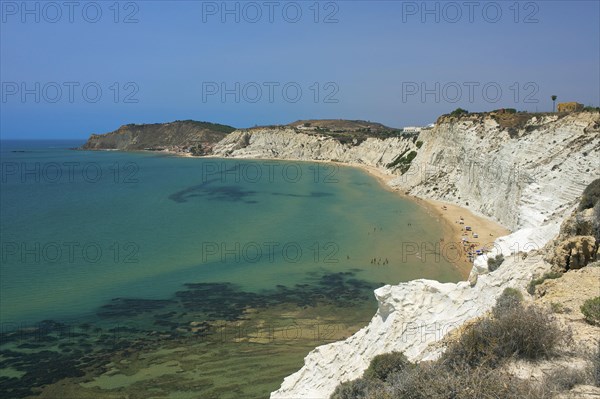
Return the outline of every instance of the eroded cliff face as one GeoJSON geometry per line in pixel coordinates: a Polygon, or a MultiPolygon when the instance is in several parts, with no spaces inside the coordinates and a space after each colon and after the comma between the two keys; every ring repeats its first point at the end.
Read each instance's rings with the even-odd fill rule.
{"type": "Polygon", "coordinates": [[[600,174],[600,112],[582,112],[563,116],[553,115],[517,115],[517,122],[509,121],[492,114],[475,114],[458,117],[441,117],[434,128],[422,131],[419,137],[370,138],[357,144],[344,144],[330,137],[306,134],[291,126],[234,131],[216,145],[212,154],[217,156],[247,158],[266,158],[334,161],[375,167],[385,174],[397,176],[390,185],[416,196],[446,201],[467,207],[476,213],[492,218],[511,230],[553,225],[544,236],[545,241],[558,232],[559,224],[567,210],[572,208],[585,187],[600,174]]]}
{"type": "MultiPolygon", "coordinates": [[[[440,340],[467,322],[488,312],[501,292],[508,287],[524,290],[533,277],[549,271],[552,265],[543,258],[556,246],[550,240],[557,236],[561,223],[575,208],[585,187],[600,174],[600,114],[596,112],[557,116],[537,116],[509,126],[490,116],[472,115],[455,119],[442,117],[433,130],[422,132],[418,139],[423,142],[406,173],[386,167],[389,163],[380,162],[375,165],[397,176],[391,184],[414,195],[457,203],[496,220],[516,231],[512,234],[498,239],[490,256],[503,252],[505,259],[501,266],[493,272],[487,271],[487,256],[477,257],[470,282],[444,283],[421,279],[393,286],[385,286],[374,291],[380,305],[370,324],[346,340],[318,347],[306,356],[304,366],[297,372],[286,378],[279,389],[271,394],[271,398],[328,398],[339,383],[360,377],[374,356],[391,351],[403,351],[411,361],[436,359],[443,350],[440,340]]],[[[245,146],[230,153],[235,156],[237,150],[249,153],[254,148],[251,136],[245,146]]],[[[403,153],[390,146],[387,153],[403,153]]],[[[337,159],[344,160],[343,156],[336,154],[337,159]]],[[[264,141],[265,146],[275,143],[264,141]]]]}
{"type": "Polygon", "coordinates": [[[505,259],[500,268],[492,272],[478,275],[476,286],[471,286],[469,282],[447,283],[421,279],[393,286],[387,285],[374,291],[379,304],[378,311],[368,325],[346,340],[318,347],[305,357],[303,367],[297,372],[285,378],[280,388],[271,394],[271,399],[327,399],[339,383],[361,377],[372,359],[377,355],[394,351],[403,352],[411,361],[434,360],[444,351],[440,341],[460,328],[465,322],[481,316],[491,310],[497,298],[505,288],[510,287],[524,291],[534,275],[540,275],[550,270],[550,265],[543,261],[542,252],[533,251],[524,258],[521,254],[514,254],[505,259]]]}
{"type": "Polygon", "coordinates": [[[587,191],[591,188],[595,189],[595,205],[586,209],[582,204],[565,219],[561,225],[559,235],[547,245],[547,248],[545,260],[553,265],[553,270],[559,272],[564,272],[576,269],[580,269],[595,261],[600,260],[600,199],[600,179],[596,179],[586,190],[587,191]]]}
{"type": "MultiPolygon", "coordinates": [[[[556,115],[534,116],[524,121],[520,127],[505,127],[491,115],[464,116],[459,118],[441,117],[435,129],[422,132],[419,138],[424,144],[407,173],[397,178],[393,184],[408,190],[411,194],[455,203],[492,218],[512,230],[541,226],[562,218],[566,211],[574,206],[585,187],[600,174],[600,114],[596,112],[584,112],[560,117],[556,115]]],[[[559,231],[556,225],[554,235],[559,231]]]]}
{"type": "Polygon", "coordinates": [[[379,168],[383,172],[389,174],[395,173],[393,168],[387,166],[394,162],[398,156],[409,150],[416,150],[416,138],[405,138],[397,137],[385,139],[369,138],[357,144],[344,144],[332,137],[306,134],[292,127],[281,127],[279,128],[260,128],[249,130],[239,130],[231,134],[216,145],[213,152],[214,156],[245,158],[271,158],[295,160],[302,160],[337,161],[352,164],[361,164],[379,168]]]}

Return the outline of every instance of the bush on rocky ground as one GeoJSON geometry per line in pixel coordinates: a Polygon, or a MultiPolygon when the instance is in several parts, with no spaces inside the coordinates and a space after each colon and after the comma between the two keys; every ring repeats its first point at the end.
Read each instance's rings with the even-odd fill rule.
{"type": "MultiPolygon", "coordinates": [[[[466,327],[457,340],[449,344],[445,353],[436,361],[413,364],[402,354],[397,352],[376,356],[362,378],[338,385],[331,399],[467,399],[477,398],[486,399],[499,398],[514,399],[544,399],[553,397],[557,392],[567,390],[577,384],[591,381],[591,372],[564,372],[561,378],[553,377],[555,381],[534,382],[520,379],[510,375],[500,367],[510,360],[519,358],[530,360],[551,357],[555,354],[560,343],[568,340],[569,334],[560,327],[550,311],[533,305],[525,305],[520,291],[508,287],[498,299],[490,315],[477,321],[466,327]]],[[[600,369],[597,363],[594,370],[600,369]]]]}
{"type": "Polygon", "coordinates": [[[391,373],[401,371],[408,367],[413,366],[402,352],[392,352],[376,356],[372,360],[368,368],[364,374],[364,378],[378,379],[384,382],[391,373]]]}
{"type": "Polygon", "coordinates": [[[500,266],[504,261],[504,257],[501,253],[495,257],[488,257],[487,263],[489,272],[492,272],[498,269],[500,266]]]}
{"type": "Polygon", "coordinates": [[[584,316],[586,321],[593,325],[600,325],[600,296],[586,300],[580,309],[584,316]]]}
{"type": "Polygon", "coordinates": [[[523,300],[523,295],[520,290],[513,288],[508,287],[504,289],[503,293],[496,299],[496,304],[492,310],[492,315],[497,318],[501,317],[505,312],[511,309],[521,305],[523,300]]]}
{"type": "Polygon", "coordinates": [[[382,381],[376,379],[360,378],[352,381],[345,382],[339,385],[329,399],[385,399],[386,387],[382,381]]]}
{"type": "Polygon", "coordinates": [[[519,358],[533,360],[550,357],[554,354],[558,346],[567,339],[568,335],[558,324],[551,312],[547,310],[534,305],[524,305],[521,301],[518,291],[506,289],[498,299],[491,316],[476,321],[465,329],[458,340],[450,344],[441,359],[445,363],[450,367],[479,366],[496,367],[509,358],[519,358]]]}
{"type": "Polygon", "coordinates": [[[529,283],[527,290],[529,294],[534,295],[535,293],[536,287],[541,284],[545,281],[549,279],[556,279],[562,277],[563,273],[554,271],[546,273],[541,277],[536,279],[534,279],[529,283]]]}

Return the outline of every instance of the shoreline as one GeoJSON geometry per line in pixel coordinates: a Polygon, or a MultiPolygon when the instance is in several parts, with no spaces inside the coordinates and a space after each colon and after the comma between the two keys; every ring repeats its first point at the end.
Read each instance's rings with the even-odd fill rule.
{"type": "MultiPolygon", "coordinates": [[[[469,244],[473,244],[477,247],[491,247],[494,241],[499,237],[511,234],[510,230],[494,221],[475,214],[471,210],[452,203],[409,195],[389,185],[389,181],[398,176],[392,175],[387,175],[377,168],[372,166],[356,164],[342,164],[360,169],[377,179],[381,186],[405,199],[410,200],[422,207],[428,214],[436,219],[441,226],[443,241],[439,243],[443,253],[449,253],[457,246],[461,248],[463,238],[468,240],[469,244]],[[464,230],[467,226],[471,228],[471,232],[464,230]],[[477,238],[473,237],[473,233],[477,233],[477,238]]],[[[466,258],[466,254],[462,254],[459,259],[446,259],[457,268],[463,277],[467,280],[474,264],[466,258]]],[[[453,254],[458,253],[454,250],[453,254]]]]}
{"type": "MultiPolygon", "coordinates": [[[[442,238],[439,243],[442,253],[452,255],[452,259],[444,258],[456,268],[464,280],[467,281],[474,264],[467,257],[467,247],[463,247],[462,240],[467,239],[469,244],[475,245],[475,249],[490,247],[497,238],[512,233],[509,229],[490,219],[474,214],[471,210],[452,203],[409,195],[397,188],[390,186],[389,182],[398,175],[387,174],[377,167],[364,164],[350,163],[328,160],[311,160],[268,157],[226,157],[215,155],[194,156],[188,153],[167,150],[159,151],[138,150],[134,152],[161,153],[173,156],[187,158],[228,159],[285,162],[283,161],[333,164],[338,166],[356,168],[376,179],[384,190],[392,192],[404,199],[411,201],[422,207],[430,216],[436,219],[440,226],[442,238]],[[470,232],[465,230],[466,226],[471,228],[470,232]],[[477,238],[472,234],[477,233],[477,238]]],[[[117,150],[115,151],[132,152],[125,150],[117,150]]]]}
{"type": "Polygon", "coordinates": [[[509,229],[492,220],[476,214],[469,209],[447,202],[409,195],[397,188],[390,186],[389,182],[398,176],[384,173],[381,169],[370,165],[327,160],[310,160],[264,157],[251,157],[245,158],[216,156],[211,155],[198,158],[277,161],[281,162],[285,161],[333,164],[338,166],[356,168],[376,179],[384,190],[392,192],[402,198],[413,202],[422,207],[429,215],[437,220],[440,226],[443,238],[439,242],[442,253],[452,254],[452,260],[445,257],[448,262],[452,264],[466,281],[470,274],[473,267],[473,262],[468,260],[466,253],[467,249],[463,249],[463,238],[467,240],[477,248],[491,247],[496,239],[511,233],[509,229]],[[459,258],[456,248],[461,248],[459,258]],[[470,232],[465,230],[466,226],[471,228],[470,232]],[[477,233],[477,237],[473,237],[473,233],[477,233]]]}

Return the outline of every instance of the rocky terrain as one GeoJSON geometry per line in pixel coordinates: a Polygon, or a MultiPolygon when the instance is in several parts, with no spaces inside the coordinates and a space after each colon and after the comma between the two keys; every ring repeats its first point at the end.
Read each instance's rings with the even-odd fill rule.
{"type": "Polygon", "coordinates": [[[416,150],[416,140],[397,137],[386,139],[368,138],[356,145],[345,144],[329,136],[300,133],[294,129],[286,126],[278,128],[258,128],[250,130],[239,130],[229,135],[214,147],[213,155],[224,157],[249,158],[268,158],[306,160],[336,161],[351,164],[361,164],[379,167],[387,174],[393,173],[393,169],[387,170],[386,166],[391,164],[398,158],[399,154],[416,150]]]}
{"type": "MultiPolygon", "coordinates": [[[[520,127],[504,127],[491,115],[467,115],[459,118],[447,117],[440,118],[435,129],[422,132],[418,139],[425,143],[414,160],[410,170],[397,180],[396,184],[407,189],[414,195],[442,199],[464,206],[493,218],[512,230],[541,226],[553,220],[560,220],[567,209],[572,208],[585,188],[598,174],[600,151],[600,120],[598,112],[583,112],[564,116],[554,114],[534,116],[522,123],[520,127]]],[[[554,225],[553,235],[558,232],[558,225],[554,225]]]]}
{"type": "Polygon", "coordinates": [[[356,145],[370,137],[384,139],[392,137],[399,137],[403,136],[402,130],[388,127],[379,123],[369,121],[353,120],[301,120],[286,125],[303,133],[308,134],[326,136],[333,138],[344,144],[349,144],[356,145]]]}
{"type": "Polygon", "coordinates": [[[161,151],[165,150],[180,153],[189,153],[193,155],[203,155],[211,153],[213,145],[236,129],[230,126],[188,120],[168,123],[146,124],[130,124],[122,126],[115,131],[104,134],[93,134],[81,148],[85,150],[120,150],[131,151],[140,150],[161,151]]]}

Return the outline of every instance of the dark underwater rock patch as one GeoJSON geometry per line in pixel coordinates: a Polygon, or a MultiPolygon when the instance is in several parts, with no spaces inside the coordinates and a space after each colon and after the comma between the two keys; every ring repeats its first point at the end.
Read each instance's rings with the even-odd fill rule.
{"type": "Polygon", "coordinates": [[[126,357],[135,352],[157,349],[163,345],[165,339],[171,340],[197,338],[204,339],[218,333],[218,323],[247,319],[246,311],[250,308],[265,308],[282,305],[305,307],[326,304],[338,307],[351,307],[372,299],[372,291],[377,285],[358,279],[353,271],[321,274],[315,273],[308,275],[307,281],[290,286],[278,285],[271,289],[254,292],[245,291],[232,283],[195,283],[185,284],[184,289],[175,293],[173,299],[163,300],[135,298],[115,298],[100,308],[96,314],[100,319],[98,324],[88,321],[70,326],[53,320],[44,320],[34,327],[1,333],[0,350],[4,367],[10,367],[25,374],[20,378],[0,377],[0,398],[21,398],[33,395],[37,388],[68,378],[78,378],[89,374],[98,375],[106,371],[103,367],[115,356],[126,357]],[[133,320],[142,324],[132,326],[133,320]]]}
{"type": "Polygon", "coordinates": [[[109,304],[103,305],[97,314],[102,318],[129,317],[138,315],[144,313],[155,311],[163,308],[172,302],[168,300],[133,299],[131,298],[114,298],[109,304]]]}

